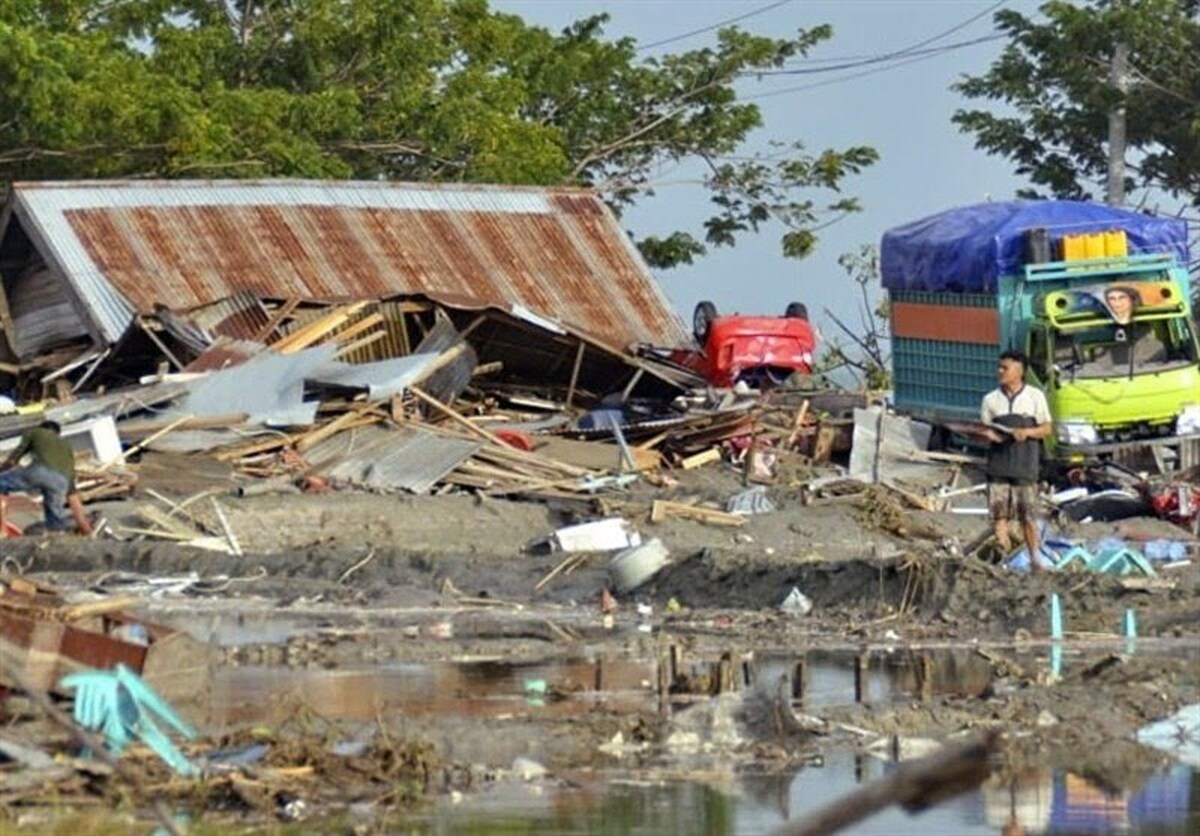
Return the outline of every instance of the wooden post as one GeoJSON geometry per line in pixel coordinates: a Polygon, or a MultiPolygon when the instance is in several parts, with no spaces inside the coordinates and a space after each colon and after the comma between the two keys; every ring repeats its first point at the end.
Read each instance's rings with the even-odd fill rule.
{"type": "Polygon", "coordinates": [[[854,698],[856,703],[863,703],[868,697],[868,686],[867,677],[869,669],[869,654],[865,651],[855,656],[854,677],[854,698]]]}
{"type": "Polygon", "coordinates": [[[677,681],[679,677],[682,665],[682,655],[680,651],[679,646],[672,643],[669,647],[670,669],[671,682],[673,683],[677,681]]]}
{"type": "Polygon", "coordinates": [[[807,686],[806,678],[808,673],[808,667],[805,659],[802,658],[795,663],[793,671],[792,688],[792,699],[802,707],[804,703],[807,686]]]}
{"type": "Polygon", "coordinates": [[[669,706],[670,687],[673,680],[671,674],[671,655],[669,650],[658,654],[657,675],[658,708],[660,713],[665,714],[669,706]]]}
{"type": "Polygon", "coordinates": [[[622,395],[622,402],[627,401],[633,390],[644,374],[644,368],[639,367],[623,390],[622,395]]]}
{"type": "Polygon", "coordinates": [[[580,339],[576,353],[569,384],[565,405],[568,410],[571,408],[586,347],[586,343],[580,339]]]}
{"type": "Polygon", "coordinates": [[[929,652],[923,652],[919,660],[919,668],[920,700],[924,703],[929,703],[933,701],[934,689],[933,685],[934,673],[934,667],[932,657],[929,652]]]}

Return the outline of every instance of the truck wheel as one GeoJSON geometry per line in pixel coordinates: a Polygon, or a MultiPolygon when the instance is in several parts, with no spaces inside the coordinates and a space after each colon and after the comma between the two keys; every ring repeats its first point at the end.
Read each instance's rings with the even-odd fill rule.
{"type": "Polygon", "coordinates": [[[806,305],[800,302],[793,302],[787,305],[784,316],[787,318],[795,318],[804,320],[808,320],[808,313],[806,305]]]}
{"type": "Polygon", "coordinates": [[[693,319],[693,333],[697,342],[702,345],[706,342],[712,321],[718,317],[716,306],[710,301],[701,301],[695,307],[693,319]]]}

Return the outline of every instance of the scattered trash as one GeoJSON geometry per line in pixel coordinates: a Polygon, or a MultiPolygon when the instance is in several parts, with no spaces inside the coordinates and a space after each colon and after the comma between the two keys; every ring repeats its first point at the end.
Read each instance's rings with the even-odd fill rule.
{"type": "Polygon", "coordinates": [[[135,739],[140,740],[177,773],[185,777],[193,777],[199,773],[198,768],[180,752],[154,721],[155,716],[189,741],[196,737],[196,732],[180,718],[170,706],[125,665],[119,663],[113,671],[84,671],[68,675],[62,682],[63,689],[74,691],[74,719],[83,728],[101,733],[110,752],[118,756],[135,739]]]}
{"type": "Polygon", "coordinates": [[[582,552],[611,551],[639,546],[642,542],[641,536],[626,519],[619,518],[609,518],[558,529],[551,537],[552,548],[557,551],[568,552],[582,552]]]}
{"type": "Polygon", "coordinates": [[[616,611],[619,605],[616,599],[612,594],[607,587],[602,589],[600,607],[601,613],[608,614],[616,611]]]}
{"type": "Polygon", "coordinates": [[[518,757],[512,763],[511,770],[514,776],[522,781],[529,782],[543,778],[548,775],[548,771],[546,767],[534,760],[522,757],[518,757]]]}
{"type": "MultiPolygon", "coordinates": [[[[1134,575],[1153,577],[1158,573],[1144,555],[1119,538],[1106,538],[1092,545],[1090,549],[1081,544],[1050,538],[1043,540],[1040,546],[1041,562],[1043,567],[1059,571],[1077,567],[1087,571],[1123,576],[1134,575]]],[[[1029,553],[1027,548],[1022,548],[1009,559],[1007,566],[1016,571],[1029,571],[1029,553]]]]}
{"type": "Polygon", "coordinates": [[[1049,711],[1044,709],[1036,716],[1035,725],[1040,728],[1049,728],[1058,725],[1060,719],[1049,711]]]}
{"type": "Polygon", "coordinates": [[[1144,727],[1137,732],[1137,740],[1141,743],[1170,755],[1182,763],[1195,769],[1200,769],[1200,704],[1194,704],[1182,708],[1173,715],[1144,727]]]}
{"type": "Polygon", "coordinates": [[[527,703],[533,706],[545,706],[545,698],[548,690],[547,683],[544,679],[526,679],[524,683],[524,691],[527,703]]]}
{"type": "Polygon", "coordinates": [[[796,587],[794,585],[791,590],[779,606],[779,609],[786,614],[800,616],[806,616],[813,610],[814,606],[813,602],[796,587]]]}
{"type": "Polygon", "coordinates": [[[768,496],[765,485],[756,485],[731,497],[727,502],[726,511],[730,513],[749,516],[770,513],[776,510],[775,506],[768,496]]]}
{"type": "Polygon", "coordinates": [[[617,591],[623,593],[632,591],[643,585],[655,576],[666,564],[670,552],[660,539],[654,538],[643,544],[633,546],[615,555],[610,564],[610,569],[617,591]]]}

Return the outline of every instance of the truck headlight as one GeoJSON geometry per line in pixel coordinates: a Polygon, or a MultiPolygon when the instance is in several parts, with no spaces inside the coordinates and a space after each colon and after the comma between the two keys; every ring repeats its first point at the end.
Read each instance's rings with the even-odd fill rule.
{"type": "Polygon", "coordinates": [[[1175,430],[1177,435],[1184,435],[1200,433],[1200,404],[1190,404],[1184,406],[1176,420],[1176,426],[1175,430]]]}
{"type": "Polygon", "coordinates": [[[1056,423],[1056,437],[1059,442],[1070,446],[1094,444],[1099,443],[1099,435],[1094,425],[1086,421],[1080,420],[1067,420],[1056,423]]]}

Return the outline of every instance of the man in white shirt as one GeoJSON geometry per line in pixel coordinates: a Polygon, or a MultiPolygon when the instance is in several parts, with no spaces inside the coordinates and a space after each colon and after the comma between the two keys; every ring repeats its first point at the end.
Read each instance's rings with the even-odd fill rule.
{"type": "Polygon", "coordinates": [[[984,396],[981,407],[981,420],[986,424],[1002,428],[991,430],[988,435],[991,446],[988,452],[987,473],[989,512],[999,547],[1007,554],[1012,548],[1008,522],[1015,518],[1021,525],[1030,558],[1031,571],[1042,569],[1039,532],[1036,517],[1036,485],[1039,480],[1041,440],[1049,436],[1052,430],[1052,419],[1043,391],[1025,383],[1024,378],[1027,362],[1025,355],[1016,351],[1006,351],[1000,355],[997,371],[998,387],[984,396]]]}

